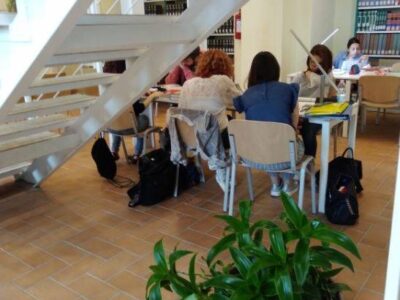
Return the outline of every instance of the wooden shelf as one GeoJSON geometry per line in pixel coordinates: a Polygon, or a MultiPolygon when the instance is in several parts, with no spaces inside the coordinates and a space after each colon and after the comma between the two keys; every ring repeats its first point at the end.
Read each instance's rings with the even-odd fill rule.
{"type": "Polygon", "coordinates": [[[394,6],[370,6],[360,7],[356,8],[359,10],[364,10],[381,9],[400,9],[400,5],[396,5],[394,6]]]}
{"type": "Polygon", "coordinates": [[[379,34],[383,33],[385,34],[396,33],[400,33],[400,31],[396,30],[395,31],[391,30],[389,31],[385,31],[381,30],[383,31],[358,31],[355,33],[360,34],[373,34],[377,33],[379,34]]]}

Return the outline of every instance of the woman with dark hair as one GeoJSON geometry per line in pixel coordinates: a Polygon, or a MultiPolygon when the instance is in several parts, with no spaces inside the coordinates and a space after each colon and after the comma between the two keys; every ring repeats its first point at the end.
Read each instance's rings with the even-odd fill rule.
{"type": "Polygon", "coordinates": [[[352,65],[357,65],[361,68],[368,66],[368,56],[362,55],[361,50],[360,42],[358,38],[353,37],[348,40],[347,46],[347,50],[339,53],[334,59],[333,64],[335,69],[340,69],[344,71],[349,72],[352,65]]]}
{"type": "MultiPolygon", "coordinates": [[[[299,72],[294,78],[292,82],[299,84],[300,89],[299,96],[304,97],[311,97],[315,98],[320,96],[321,76],[322,72],[311,58],[312,57],[307,57],[307,62],[306,60],[307,67],[306,71],[299,72]]],[[[316,156],[317,142],[316,136],[322,126],[318,124],[309,123],[307,119],[304,119],[300,130],[304,143],[306,155],[316,156]]],[[[334,80],[332,73],[332,52],[325,45],[317,44],[312,48],[310,52],[328,75],[333,82],[334,80]]],[[[323,96],[326,97],[335,95],[335,90],[325,78],[323,96]]]]}
{"type": "MultiPolygon", "coordinates": [[[[232,106],[233,97],[242,94],[233,81],[233,65],[232,61],[227,54],[219,50],[209,50],[201,54],[196,68],[195,77],[185,82],[182,89],[177,107],[197,110],[208,111],[216,116],[221,134],[223,144],[226,150],[229,148],[229,141],[227,129],[228,123],[228,119],[226,113],[226,106],[232,106]]],[[[217,169],[216,176],[216,181],[224,191],[226,171],[225,169],[217,169]]]]}
{"type": "Polygon", "coordinates": [[[196,66],[197,61],[201,52],[199,47],[198,47],[190,53],[180,64],[170,71],[168,75],[165,78],[165,83],[168,84],[176,84],[183,85],[185,81],[190,79],[193,78],[196,66]]]}
{"type": "MultiPolygon", "coordinates": [[[[300,87],[299,96],[304,97],[320,97],[320,88],[322,71],[318,67],[316,63],[310,58],[312,57],[307,57],[306,66],[307,64],[307,70],[297,73],[292,82],[298,83],[300,87]]],[[[318,44],[312,47],[310,52],[323,69],[329,76],[332,82],[334,79],[332,73],[332,53],[329,48],[324,45],[318,44]]],[[[329,81],[325,78],[324,89],[324,97],[334,94],[334,89],[330,86],[329,81]]]]}
{"type": "MultiPolygon", "coordinates": [[[[257,53],[252,62],[248,78],[248,89],[243,95],[239,96],[234,99],[234,106],[239,113],[244,112],[247,120],[276,122],[288,124],[297,129],[298,117],[298,110],[297,101],[299,88],[298,84],[290,84],[279,82],[280,72],[280,67],[274,55],[269,52],[263,52],[257,53]]],[[[272,187],[270,192],[271,196],[279,196],[282,190],[289,194],[293,194],[297,191],[298,187],[291,174],[280,174],[276,171],[290,167],[290,162],[284,162],[276,164],[266,165],[262,165],[249,161],[247,163],[259,169],[264,169],[270,175],[272,183],[272,187]]],[[[300,142],[297,147],[298,151],[297,156],[299,160],[303,157],[303,148],[300,142]]]]}

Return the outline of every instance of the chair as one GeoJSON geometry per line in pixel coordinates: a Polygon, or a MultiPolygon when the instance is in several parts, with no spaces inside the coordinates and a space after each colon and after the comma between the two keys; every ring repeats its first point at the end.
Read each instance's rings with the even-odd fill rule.
{"type": "MultiPolygon", "coordinates": [[[[179,114],[172,114],[169,112],[171,109],[168,111],[169,119],[175,119],[177,130],[181,144],[185,147],[184,151],[194,153],[195,163],[200,172],[201,176],[200,180],[204,183],[205,181],[204,171],[201,164],[201,158],[198,144],[196,136],[196,129],[193,125],[188,123],[185,118],[180,118],[179,114]]],[[[177,168],[174,191],[174,197],[178,197],[179,177],[179,165],[178,163],[177,168]]],[[[228,198],[228,189],[225,189],[224,195],[223,210],[227,212],[228,198]]],[[[226,176],[225,186],[227,187],[229,183],[229,176],[226,176]]],[[[227,173],[228,175],[230,172],[230,165],[228,162],[227,173]]]]}
{"type": "Polygon", "coordinates": [[[296,135],[294,130],[291,126],[281,123],[243,120],[231,120],[228,126],[232,160],[230,184],[229,205],[229,214],[233,215],[233,206],[235,190],[236,172],[237,166],[241,165],[246,168],[249,196],[251,200],[255,200],[252,185],[251,167],[243,159],[249,160],[258,164],[271,164],[283,162],[290,162],[290,168],[276,172],[294,174],[299,176],[300,184],[298,201],[298,205],[301,209],[303,205],[304,188],[306,172],[310,175],[311,187],[312,213],[316,213],[315,190],[315,179],[314,160],[312,156],[305,156],[301,161],[296,164],[296,135]]]}
{"type": "Polygon", "coordinates": [[[391,68],[391,72],[400,72],[400,63],[397,63],[393,64],[391,68]]]}
{"type": "Polygon", "coordinates": [[[140,132],[138,131],[137,120],[135,114],[130,107],[120,115],[116,120],[112,122],[111,126],[105,130],[105,131],[110,133],[121,137],[121,141],[126,161],[130,163],[129,157],[124,139],[125,136],[129,136],[137,138],[144,138],[144,143],[143,150],[141,154],[147,153],[147,147],[148,139],[151,133],[160,132],[161,128],[159,127],[150,127],[140,132]],[[121,130],[132,129],[127,133],[122,133],[121,130]]]}
{"type": "Polygon", "coordinates": [[[366,112],[368,107],[375,108],[377,109],[376,124],[379,124],[380,110],[381,109],[400,108],[400,77],[390,76],[362,76],[359,80],[359,93],[361,109],[361,118],[362,124],[361,128],[363,132],[366,126],[366,112]]]}

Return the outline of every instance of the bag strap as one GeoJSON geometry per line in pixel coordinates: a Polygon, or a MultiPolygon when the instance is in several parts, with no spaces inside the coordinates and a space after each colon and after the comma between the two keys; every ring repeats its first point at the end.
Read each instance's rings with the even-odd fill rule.
{"type": "Polygon", "coordinates": [[[129,187],[135,184],[135,183],[136,182],[129,178],[117,175],[112,180],[108,179],[109,182],[113,185],[119,188],[122,188],[129,187]]]}
{"type": "Polygon", "coordinates": [[[352,148],[350,147],[349,147],[345,149],[342,155],[342,157],[346,157],[346,153],[348,152],[352,155],[348,158],[354,159],[354,153],[352,148]]]}

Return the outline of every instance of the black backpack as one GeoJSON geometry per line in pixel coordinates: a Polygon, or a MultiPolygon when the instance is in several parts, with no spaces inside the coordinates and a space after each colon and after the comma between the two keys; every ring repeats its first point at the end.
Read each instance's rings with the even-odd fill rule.
{"type": "Polygon", "coordinates": [[[335,224],[342,225],[354,225],[359,217],[357,197],[356,186],[352,177],[344,174],[339,174],[334,181],[328,182],[326,204],[325,209],[327,218],[331,222],[335,224]]]}
{"type": "MultiPolygon", "coordinates": [[[[144,155],[139,158],[139,172],[140,182],[127,191],[130,198],[129,206],[133,207],[140,204],[141,205],[148,206],[156,204],[172,196],[174,191],[177,166],[170,161],[170,153],[162,149],[157,149],[144,155]]],[[[178,191],[180,192],[200,182],[200,174],[192,162],[186,166],[180,165],[179,180],[179,184],[178,191]]]]}
{"type": "Polygon", "coordinates": [[[92,147],[91,153],[92,157],[96,164],[99,174],[103,177],[109,180],[113,180],[116,175],[117,169],[116,163],[108,146],[104,138],[100,137],[95,142],[92,147]]]}
{"type": "Polygon", "coordinates": [[[131,200],[129,206],[133,207],[139,204],[146,206],[153,205],[160,202],[173,195],[175,181],[176,167],[170,160],[169,153],[161,149],[157,149],[146,154],[140,157],[138,163],[140,180],[138,184],[128,190],[128,194],[131,200]]]}

